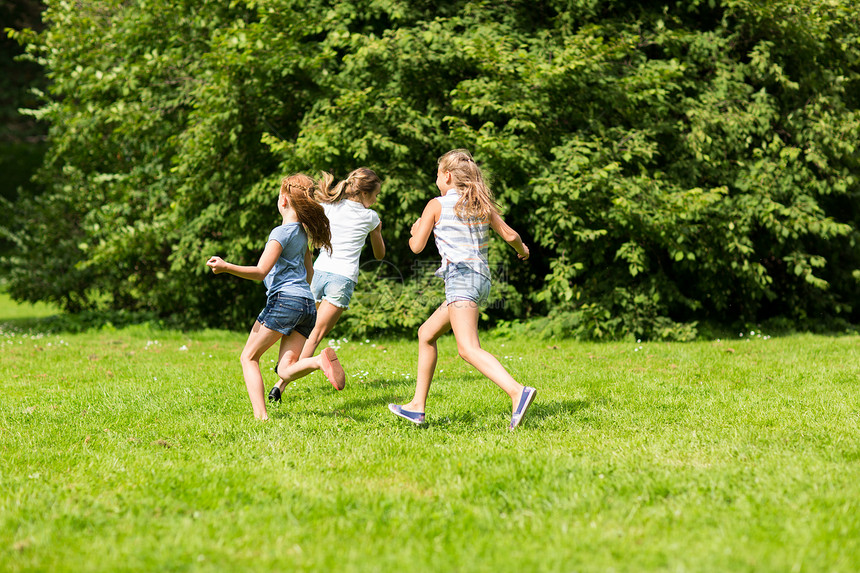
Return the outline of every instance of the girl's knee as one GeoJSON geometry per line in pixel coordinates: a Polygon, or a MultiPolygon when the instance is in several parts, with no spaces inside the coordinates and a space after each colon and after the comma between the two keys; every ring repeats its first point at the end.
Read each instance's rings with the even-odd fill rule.
{"type": "Polygon", "coordinates": [[[463,346],[458,344],[458,353],[460,357],[468,363],[473,364],[473,360],[476,353],[479,349],[471,347],[463,346]]]}
{"type": "Polygon", "coordinates": [[[253,354],[247,351],[248,350],[243,350],[239,356],[240,362],[243,366],[251,363],[255,361],[253,354]]]}
{"type": "Polygon", "coordinates": [[[418,336],[419,342],[423,343],[430,344],[434,343],[436,339],[435,333],[428,327],[426,325],[422,325],[418,330],[418,336]]]}

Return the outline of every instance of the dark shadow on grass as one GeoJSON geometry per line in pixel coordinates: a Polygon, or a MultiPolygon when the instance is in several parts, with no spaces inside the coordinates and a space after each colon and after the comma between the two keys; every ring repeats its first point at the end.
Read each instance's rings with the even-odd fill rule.
{"type": "Polygon", "coordinates": [[[72,334],[105,328],[122,328],[134,325],[147,324],[156,328],[173,328],[174,326],[156,318],[154,313],[121,311],[111,312],[98,312],[92,311],[73,314],[60,314],[44,317],[35,318],[31,317],[7,319],[0,321],[0,328],[7,331],[34,334],[56,334],[65,333],[72,334]]]}
{"type": "MultiPolygon", "coordinates": [[[[313,409],[303,408],[300,413],[333,418],[348,418],[358,421],[364,422],[376,417],[375,411],[379,412],[381,416],[394,416],[388,411],[387,404],[392,403],[402,403],[409,400],[414,389],[414,381],[381,379],[367,382],[353,382],[357,385],[368,386],[372,388],[383,388],[393,390],[381,397],[352,398],[347,400],[339,407],[334,410],[313,409]],[[368,415],[361,414],[369,410],[375,412],[368,415]]],[[[268,405],[269,417],[281,418],[298,413],[289,407],[291,401],[300,402],[313,401],[318,392],[326,392],[332,389],[322,385],[297,388],[291,400],[289,389],[283,396],[280,406],[268,405]]],[[[344,392],[348,392],[350,385],[349,380],[344,392]]]]}
{"type": "MultiPolygon", "coordinates": [[[[544,403],[536,402],[531,405],[524,420],[523,424],[533,423],[548,418],[570,416],[576,412],[592,407],[592,401],[586,400],[563,400],[561,401],[544,403]]],[[[458,426],[474,426],[479,420],[489,417],[496,417],[500,416],[508,420],[511,412],[488,408],[481,411],[468,411],[458,412],[445,416],[434,417],[429,413],[427,417],[428,425],[437,427],[458,426]]]]}
{"type": "Polygon", "coordinates": [[[414,389],[415,385],[415,379],[405,379],[401,378],[395,379],[383,379],[359,380],[351,381],[348,377],[347,382],[347,389],[350,384],[363,387],[374,388],[380,388],[384,389],[391,388],[407,388],[414,389]]]}
{"type": "MultiPolygon", "coordinates": [[[[349,400],[336,410],[303,409],[301,413],[330,418],[349,418],[359,422],[368,422],[379,417],[396,418],[386,409],[389,403],[402,403],[409,400],[409,395],[389,393],[384,396],[349,400]]],[[[571,416],[577,412],[589,409],[595,403],[591,400],[561,400],[550,402],[534,402],[530,408],[523,423],[536,422],[544,419],[571,416]]],[[[426,423],[421,428],[433,427],[437,428],[471,426],[488,417],[500,417],[507,420],[511,412],[492,408],[487,408],[482,410],[462,411],[445,416],[428,413],[426,423]]],[[[283,407],[270,409],[269,417],[281,418],[296,412],[283,407]]],[[[388,381],[386,385],[393,386],[404,386],[408,384],[398,381],[388,381]]]]}
{"type": "Polygon", "coordinates": [[[541,402],[539,394],[536,400],[529,409],[527,414],[527,418],[534,418],[541,419],[549,417],[558,416],[570,415],[576,412],[590,408],[593,404],[593,400],[565,400],[553,402],[541,402]]]}

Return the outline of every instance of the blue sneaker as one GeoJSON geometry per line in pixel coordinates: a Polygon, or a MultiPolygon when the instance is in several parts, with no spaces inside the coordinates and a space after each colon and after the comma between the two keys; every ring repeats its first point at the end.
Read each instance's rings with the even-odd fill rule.
{"type": "Polygon", "coordinates": [[[532,387],[525,387],[522,394],[518,405],[512,416],[509,428],[510,430],[514,430],[521,422],[526,412],[534,399],[536,395],[536,389],[532,387]]]}
{"type": "Polygon", "coordinates": [[[410,421],[418,425],[425,423],[425,412],[416,412],[405,410],[400,405],[394,404],[389,404],[388,407],[393,414],[410,421]]]}

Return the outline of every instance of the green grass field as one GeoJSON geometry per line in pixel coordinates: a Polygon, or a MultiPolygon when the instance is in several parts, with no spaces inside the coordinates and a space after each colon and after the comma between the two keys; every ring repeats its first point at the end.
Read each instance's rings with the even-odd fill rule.
{"type": "Polygon", "coordinates": [[[424,429],[388,414],[386,404],[411,398],[417,346],[413,340],[337,340],[338,354],[350,374],[345,391],[337,393],[318,372],[292,385],[267,424],[253,420],[237,358],[247,333],[219,331],[177,332],[139,326],[71,334],[39,334],[36,317],[52,313],[47,307],[19,307],[0,296],[0,571],[695,571],[858,571],[860,556],[860,338],[798,335],[779,338],[760,333],[695,343],[585,343],[485,336],[483,342],[521,382],[538,387],[539,395],[521,429],[509,433],[510,402],[504,394],[457,357],[453,338],[444,338],[424,429]]]}

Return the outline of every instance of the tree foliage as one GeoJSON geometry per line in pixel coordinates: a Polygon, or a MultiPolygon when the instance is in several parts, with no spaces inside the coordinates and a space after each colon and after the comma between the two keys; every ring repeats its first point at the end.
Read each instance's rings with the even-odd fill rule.
{"type": "MultiPolygon", "coordinates": [[[[9,212],[17,198],[19,187],[26,186],[40,164],[45,150],[44,138],[45,127],[17,111],[21,108],[34,107],[39,103],[32,92],[45,86],[39,65],[21,58],[23,47],[7,36],[0,36],[0,172],[4,175],[0,185],[0,210],[9,212]]],[[[41,3],[37,0],[0,0],[0,21],[19,28],[40,28],[41,3]]],[[[0,223],[0,256],[10,253],[14,246],[8,224],[5,220],[0,223]]],[[[36,193],[39,188],[31,186],[30,193],[36,193]]],[[[0,277],[6,276],[4,269],[0,266],[0,277]]]]}
{"type": "MultiPolygon", "coordinates": [[[[385,179],[379,207],[391,260],[416,286],[423,280],[406,245],[410,225],[434,191],[435,159],[450,148],[469,147],[489,174],[506,218],[532,247],[531,265],[521,265],[499,240],[491,250],[496,268],[505,268],[506,310],[494,316],[547,315],[547,331],[587,337],[622,336],[690,338],[701,319],[726,324],[780,317],[795,321],[833,317],[857,321],[860,296],[860,201],[856,142],[860,139],[860,9],[847,0],[743,0],[631,3],[608,0],[477,1],[323,0],[89,2],[75,5],[51,0],[44,14],[47,29],[12,33],[44,67],[51,89],[35,115],[51,124],[51,147],[40,177],[48,192],[18,201],[15,234],[20,248],[11,261],[11,291],[19,298],[57,301],[70,309],[107,307],[154,311],[202,324],[244,326],[260,305],[262,290],[258,285],[209,277],[203,263],[210,254],[251,262],[276,219],[277,182],[284,173],[329,170],[342,176],[357,166],[370,166],[385,179]]],[[[375,313],[369,308],[349,319],[358,330],[413,326],[410,312],[375,313]]],[[[431,247],[418,263],[437,258],[431,247]]]]}

